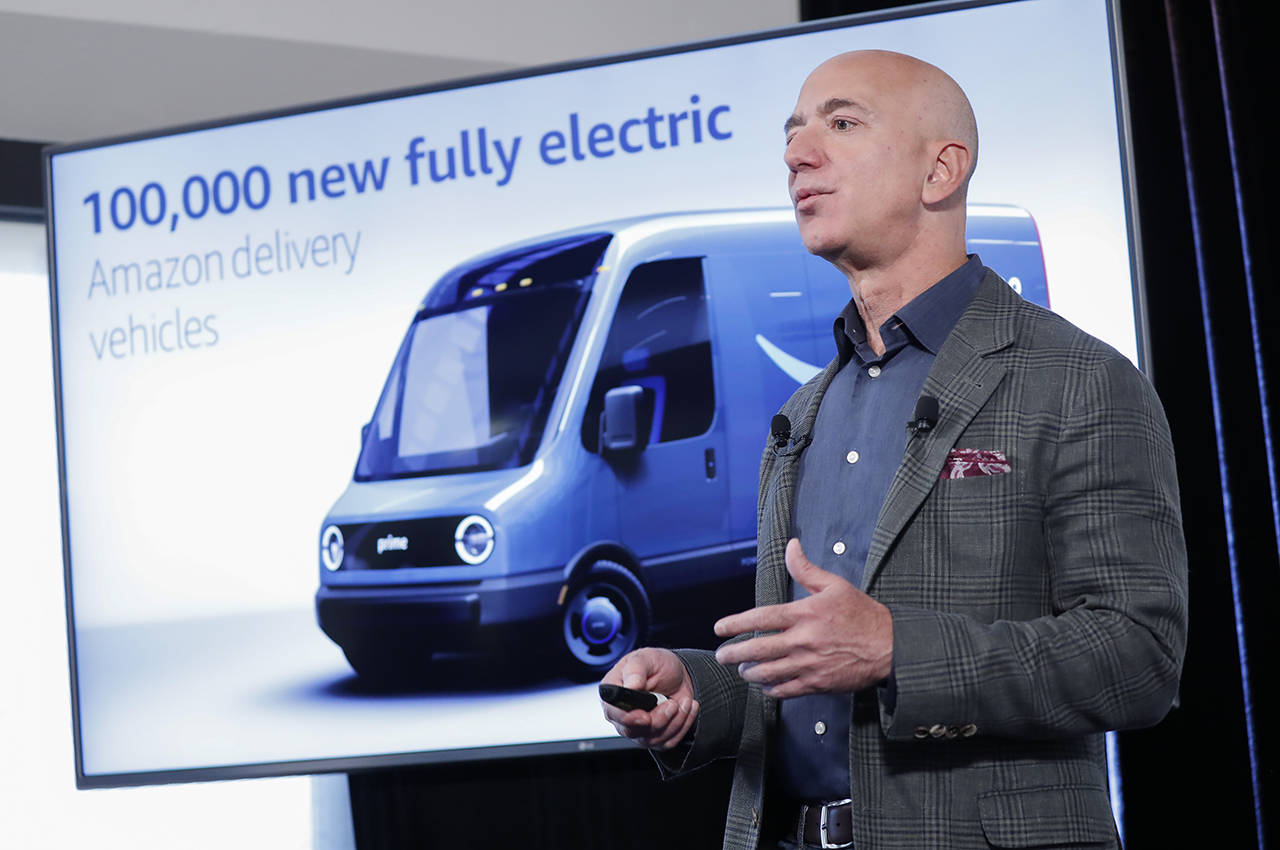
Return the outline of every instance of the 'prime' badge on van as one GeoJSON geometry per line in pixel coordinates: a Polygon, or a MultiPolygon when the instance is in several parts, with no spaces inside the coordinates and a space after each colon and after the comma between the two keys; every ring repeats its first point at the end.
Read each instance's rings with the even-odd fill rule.
{"type": "Polygon", "coordinates": [[[409,542],[408,537],[396,536],[389,534],[377,540],[377,553],[382,554],[387,551],[407,551],[409,542]]]}

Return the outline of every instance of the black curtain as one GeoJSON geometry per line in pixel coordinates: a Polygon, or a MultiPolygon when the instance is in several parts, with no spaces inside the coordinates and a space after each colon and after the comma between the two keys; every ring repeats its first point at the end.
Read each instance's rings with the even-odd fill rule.
{"type": "Polygon", "coordinates": [[[1218,847],[1264,847],[1280,784],[1269,761],[1276,747],[1267,719],[1276,716],[1277,700],[1264,684],[1275,655],[1278,633],[1267,610],[1280,589],[1273,413],[1267,405],[1267,389],[1276,387],[1277,321],[1273,211],[1267,203],[1277,181],[1265,158],[1261,120],[1273,108],[1276,78],[1261,43],[1267,29],[1259,5],[1207,0],[1126,0],[1121,4],[1155,380],[1173,426],[1190,560],[1192,625],[1180,707],[1158,728],[1121,735],[1121,759],[1131,847],[1176,846],[1185,841],[1189,813],[1219,830],[1218,847]]]}
{"type": "Polygon", "coordinates": [[[357,850],[397,850],[401,848],[520,848],[625,850],[720,847],[722,841],[733,763],[725,760],[672,783],[659,782],[656,766],[646,752],[630,750],[451,764],[353,774],[349,781],[357,850]]]}

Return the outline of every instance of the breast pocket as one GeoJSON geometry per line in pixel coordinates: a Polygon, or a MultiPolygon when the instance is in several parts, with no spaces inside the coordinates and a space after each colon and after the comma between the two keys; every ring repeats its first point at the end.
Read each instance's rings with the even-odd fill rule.
{"type": "Polygon", "coordinates": [[[935,482],[923,507],[940,521],[971,526],[1000,522],[1007,514],[1014,513],[1022,497],[1017,471],[1010,470],[998,472],[970,474],[953,478],[941,477],[935,482]]]}
{"type": "Polygon", "coordinates": [[[1042,512],[1038,495],[1027,490],[1016,466],[1007,471],[935,480],[915,516],[908,523],[882,580],[910,588],[918,603],[942,610],[967,613],[985,622],[1010,615],[1015,608],[1025,613],[1028,603],[1039,603],[1046,575],[1044,568],[1044,538],[1041,526],[1042,512]]]}

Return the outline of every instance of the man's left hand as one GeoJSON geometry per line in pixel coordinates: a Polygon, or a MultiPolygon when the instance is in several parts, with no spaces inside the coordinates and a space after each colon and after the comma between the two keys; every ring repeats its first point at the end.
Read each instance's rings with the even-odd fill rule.
{"type": "Polygon", "coordinates": [[[715,654],[721,664],[736,664],[744,681],[762,684],[765,694],[779,699],[811,694],[851,692],[884,682],[891,672],[893,644],[891,611],[836,574],[821,569],[805,557],[798,539],[791,539],[786,547],[785,562],[792,579],[812,595],[789,603],[759,607],[721,619],[715,625],[715,633],[723,639],[750,632],[776,632],[723,646],[715,654]]]}

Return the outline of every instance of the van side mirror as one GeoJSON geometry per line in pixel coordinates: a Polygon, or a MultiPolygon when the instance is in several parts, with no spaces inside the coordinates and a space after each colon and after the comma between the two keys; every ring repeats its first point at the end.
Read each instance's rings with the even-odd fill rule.
{"type": "Polygon", "coordinates": [[[604,406],[599,425],[599,442],[602,452],[622,453],[643,451],[647,444],[652,421],[652,411],[648,396],[644,388],[636,385],[624,385],[607,391],[604,398],[604,406]]]}

